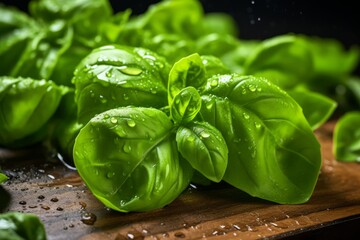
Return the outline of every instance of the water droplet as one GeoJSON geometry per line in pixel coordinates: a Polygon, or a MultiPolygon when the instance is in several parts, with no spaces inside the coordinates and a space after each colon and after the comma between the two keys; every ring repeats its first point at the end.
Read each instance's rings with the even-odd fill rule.
{"type": "Polygon", "coordinates": [[[100,100],[101,103],[106,103],[107,101],[107,99],[102,95],[99,96],[100,100]]]}
{"type": "Polygon", "coordinates": [[[184,238],[187,236],[183,233],[181,232],[177,232],[174,234],[176,238],[184,238]]]}
{"type": "Polygon", "coordinates": [[[118,122],[117,118],[113,117],[111,117],[110,122],[114,124],[116,124],[118,122]]]}
{"type": "Polygon", "coordinates": [[[128,75],[135,76],[140,75],[142,73],[142,69],[137,68],[133,67],[125,67],[123,68],[119,68],[120,72],[121,72],[128,75]]]}
{"type": "Polygon", "coordinates": [[[42,200],[46,198],[44,197],[46,196],[40,195],[39,194],[38,199],[42,200]]]}
{"type": "Polygon", "coordinates": [[[243,95],[246,94],[247,90],[246,92],[246,89],[242,89],[242,93],[243,95]]]}
{"type": "Polygon", "coordinates": [[[27,202],[22,200],[22,201],[19,202],[20,205],[26,205],[27,203],[27,202]]]}
{"type": "Polygon", "coordinates": [[[113,76],[112,75],[111,71],[107,71],[105,75],[107,75],[105,76],[109,78],[113,76]]]}
{"type": "Polygon", "coordinates": [[[108,119],[110,116],[107,114],[106,113],[103,117],[103,119],[108,119]]]}
{"type": "Polygon", "coordinates": [[[54,202],[58,202],[58,198],[54,197],[55,198],[51,198],[50,201],[54,202]]]}
{"type": "Polygon", "coordinates": [[[249,119],[251,117],[246,113],[244,111],[243,116],[245,119],[249,119]]]}
{"type": "Polygon", "coordinates": [[[205,104],[205,105],[208,110],[210,110],[213,106],[213,101],[210,101],[205,104]]]}
{"type": "Polygon", "coordinates": [[[260,129],[262,125],[260,123],[256,122],[254,122],[254,124],[256,128],[256,129],[260,129]]]}
{"type": "Polygon", "coordinates": [[[257,88],[256,87],[255,85],[249,84],[248,87],[251,92],[255,92],[257,88]]]}
{"type": "Polygon", "coordinates": [[[127,143],[125,145],[124,143],[123,150],[126,154],[127,153],[131,152],[131,145],[127,143]]]}
{"type": "Polygon", "coordinates": [[[194,142],[195,138],[194,136],[189,136],[187,139],[187,141],[192,142],[194,142]]]}
{"type": "Polygon", "coordinates": [[[204,131],[200,133],[200,135],[202,138],[206,138],[210,137],[210,134],[204,131]]]}
{"type": "Polygon", "coordinates": [[[61,207],[57,207],[56,210],[58,211],[62,211],[65,210],[61,207]]]}
{"type": "Polygon", "coordinates": [[[130,99],[129,98],[129,97],[125,92],[123,95],[123,99],[126,100],[130,99]]]}
{"type": "Polygon", "coordinates": [[[45,210],[50,210],[50,207],[45,205],[41,205],[41,208],[45,210]]]}
{"type": "Polygon", "coordinates": [[[81,214],[81,220],[84,224],[88,225],[92,225],[96,222],[97,218],[96,215],[90,212],[85,212],[81,214]]]}
{"type": "Polygon", "coordinates": [[[108,172],[106,176],[108,177],[106,178],[110,178],[109,179],[115,176],[115,172],[108,172]]]}
{"type": "Polygon", "coordinates": [[[135,127],[136,126],[136,122],[134,120],[130,119],[128,120],[127,121],[127,125],[130,127],[135,127]]]}
{"type": "Polygon", "coordinates": [[[212,88],[213,87],[216,87],[218,84],[218,80],[217,79],[213,79],[210,84],[212,88]]]}

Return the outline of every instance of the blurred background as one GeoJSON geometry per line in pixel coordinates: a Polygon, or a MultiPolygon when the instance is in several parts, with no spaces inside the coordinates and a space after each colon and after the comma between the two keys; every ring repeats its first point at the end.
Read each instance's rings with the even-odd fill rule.
{"type": "MultiPolygon", "coordinates": [[[[330,38],[335,38],[341,41],[347,47],[355,44],[360,46],[360,11],[357,6],[357,1],[347,0],[334,0],[330,1],[326,0],[308,1],[298,0],[294,1],[288,0],[200,0],[204,8],[205,12],[225,12],[233,16],[237,23],[239,28],[240,37],[244,39],[265,39],[274,36],[287,33],[299,33],[316,36],[330,38]]],[[[138,0],[134,1],[118,0],[110,0],[115,12],[131,8],[134,14],[139,14],[145,12],[150,5],[158,2],[161,0],[138,0]]],[[[26,12],[28,1],[0,0],[3,3],[16,6],[26,12]]]]}

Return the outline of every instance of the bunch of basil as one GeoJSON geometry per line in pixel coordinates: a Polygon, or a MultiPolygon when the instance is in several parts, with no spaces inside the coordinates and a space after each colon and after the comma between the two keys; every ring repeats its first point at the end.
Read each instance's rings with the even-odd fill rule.
{"type": "MultiPolygon", "coordinates": [[[[346,50],[336,40],[289,34],[260,41],[241,40],[234,22],[227,14],[205,14],[199,0],[166,0],[151,6],[145,13],[135,16],[128,10],[114,14],[107,0],[31,0],[29,6],[29,15],[7,6],[0,6],[0,55],[1,59],[0,78],[0,145],[7,147],[21,147],[49,140],[61,154],[74,161],[77,170],[93,194],[107,206],[118,211],[147,211],[163,207],[175,200],[191,182],[199,184],[213,184],[223,181],[253,196],[283,204],[305,203],[310,198],[316,184],[321,165],[320,146],[313,132],[331,117],[337,107],[345,112],[360,106],[359,77],[351,76],[359,61],[359,51],[357,47],[346,50]]],[[[359,154],[359,146],[355,144],[355,149],[359,154]]],[[[359,135],[351,141],[359,141],[359,135]]]]}

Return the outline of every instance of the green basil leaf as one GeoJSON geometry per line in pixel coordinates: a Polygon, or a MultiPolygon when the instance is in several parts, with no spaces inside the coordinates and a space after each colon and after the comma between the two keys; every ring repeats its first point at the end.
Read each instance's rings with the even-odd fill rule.
{"type": "Polygon", "coordinates": [[[360,120],[360,111],[350,111],[341,117],[336,124],[334,131],[333,140],[333,150],[335,157],[338,161],[351,162],[360,162],[360,130],[359,126],[360,120]]]}
{"type": "Polygon", "coordinates": [[[307,46],[303,39],[294,35],[282,35],[264,40],[250,56],[246,60],[244,64],[244,74],[264,77],[281,87],[285,89],[290,89],[299,84],[303,84],[311,79],[313,72],[313,61],[310,49],[307,46]]]}
{"type": "Polygon", "coordinates": [[[303,114],[301,108],[295,100],[277,86],[262,78],[234,74],[211,77],[201,93],[203,102],[200,114],[203,120],[208,122],[220,131],[225,139],[229,150],[229,160],[227,169],[223,179],[230,184],[254,196],[275,202],[292,204],[306,202],[311,196],[317,181],[321,164],[321,157],[320,146],[313,132],[303,114]],[[216,85],[211,82],[217,81],[216,85]]]}
{"type": "Polygon", "coordinates": [[[220,182],[224,176],[228,160],[228,149],[225,141],[220,132],[216,128],[205,122],[192,122],[184,126],[180,126],[176,134],[176,139],[178,150],[182,155],[191,165],[195,169],[207,178],[215,182],[220,182]]]}
{"type": "Polygon", "coordinates": [[[204,65],[205,69],[205,78],[207,79],[211,77],[216,74],[227,74],[231,73],[230,69],[222,62],[220,58],[210,55],[202,55],[201,57],[203,65],[204,65]]]}
{"type": "Polygon", "coordinates": [[[97,114],[110,109],[123,106],[128,106],[153,107],[160,108],[166,106],[167,86],[167,79],[170,68],[166,60],[162,57],[148,50],[141,48],[134,48],[126,46],[120,46],[110,45],[95,49],[87,56],[80,63],[75,70],[74,77],[72,81],[75,85],[75,98],[78,108],[78,117],[80,123],[85,123],[97,114]]]}
{"type": "Polygon", "coordinates": [[[174,97],[174,98],[172,103],[170,107],[170,111],[171,117],[175,124],[183,123],[187,123],[193,120],[194,119],[201,108],[201,98],[197,90],[193,87],[187,87],[183,89],[174,97]]]}
{"type": "Polygon", "coordinates": [[[74,38],[76,42],[81,43],[81,45],[87,46],[92,48],[97,47],[102,43],[102,36],[99,34],[104,23],[110,20],[113,13],[109,0],[74,0],[65,2],[62,0],[38,0],[36,1],[30,1],[29,7],[29,11],[33,18],[40,22],[44,23],[47,26],[59,21],[66,21],[66,22],[74,32],[74,38]]]}
{"type": "Polygon", "coordinates": [[[8,178],[6,175],[0,172],[0,184],[6,181],[8,178]]]}
{"type": "Polygon", "coordinates": [[[187,161],[181,159],[177,150],[175,137],[172,132],[173,124],[164,112],[151,108],[121,107],[123,108],[112,109],[99,114],[88,122],[81,130],[75,141],[74,150],[74,159],[75,165],[80,175],[94,195],[107,206],[113,209],[124,212],[133,211],[146,211],[162,207],[173,201],[188,185],[191,179],[193,170],[187,161]]]}
{"type": "Polygon", "coordinates": [[[9,212],[0,214],[0,239],[19,240],[25,239],[40,240],[46,240],[47,238],[45,228],[43,222],[39,218],[39,217],[35,215],[30,213],[12,212],[9,212]]]}
{"type": "Polygon", "coordinates": [[[291,97],[293,97],[303,109],[303,112],[306,118],[313,130],[317,129],[323,124],[331,117],[337,106],[337,102],[330,98],[320,93],[316,92],[300,90],[291,90],[287,91],[291,97]]]}
{"type": "Polygon", "coordinates": [[[191,55],[183,58],[176,62],[171,69],[169,74],[168,89],[168,100],[169,106],[172,102],[174,97],[184,88],[188,86],[192,86],[193,87],[198,88],[202,86],[206,83],[205,73],[205,69],[201,59],[200,55],[196,53],[191,55]]]}
{"type": "Polygon", "coordinates": [[[15,8],[4,6],[6,5],[0,5],[0,57],[2,60],[1,62],[0,75],[10,75],[14,67],[19,63],[19,58],[23,55],[29,56],[32,51],[31,47],[31,43],[38,33],[39,31],[39,27],[37,23],[29,16],[25,13],[15,8]]]}
{"type": "MultiPolygon", "coordinates": [[[[36,80],[29,78],[23,78],[1,77],[0,80],[0,145],[11,147],[16,145],[15,143],[41,130],[49,121],[56,111],[62,97],[68,90],[68,88],[58,86],[51,81],[40,80],[36,80]]],[[[25,146],[31,142],[24,142],[25,146]]],[[[30,141],[35,139],[26,139],[30,141]]]]}

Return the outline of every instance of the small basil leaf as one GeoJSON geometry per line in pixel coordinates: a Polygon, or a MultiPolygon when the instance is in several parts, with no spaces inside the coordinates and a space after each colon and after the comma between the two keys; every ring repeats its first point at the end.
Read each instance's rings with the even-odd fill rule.
{"type": "Polygon", "coordinates": [[[333,150],[335,157],[338,161],[351,162],[360,162],[360,130],[359,126],[360,122],[360,111],[352,111],[348,112],[340,118],[336,124],[334,131],[333,144],[333,150]]]}
{"type": "Polygon", "coordinates": [[[185,160],[181,159],[176,146],[175,136],[172,132],[173,124],[165,113],[159,110],[151,108],[129,107],[121,107],[103,112],[90,120],[80,131],[75,141],[74,150],[74,163],[80,175],[94,195],[108,207],[122,212],[135,211],[147,211],[162,207],[173,201],[188,185],[192,177],[193,169],[185,160]]]}
{"type": "Polygon", "coordinates": [[[196,53],[189,56],[185,57],[181,59],[175,63],[170,71],[169,75],[168,88],[168,100],[169,106],[172,102],[174,97],[184,88],[188,86],[192,86],[196,88],[203,86],[206,82],[205,73],[205,69],[199,54],[196,53]]]}
{"type": "Polygon", "coordinates": [[[30,213],[12,212],[9,212],[0,214],[0,239],[19,240],[23,239],[42,240],[46,240],[47,238],[45,228],[43,222],[39,218],[39,217],[35,215],[30,213]]]}
{"type": "Polygon", "coordinates": [[[303,113],[313,130],[317,129],[329,119],[335,110],[337,106],[337,102],[330,98],[324,95],[317,92],[307,91],[301,90],[291,90],[287,91],[291,97],[293,97],[303,109],[303,113]]]}
{"type": "Polygon", "coordinates": [[[167,79],[170,67],[166,60],[162,57],[148,50],[141,48],[136,48],[125,46],[120,46],[110,45],[95,49],[87,56],[85,57],[77,67],[72,81],[75,85],[75,98],[78,108],[78,114],[79,122],[85,123],[97,114],[113,108],[126,106],[153,107],[160,108],[166,106],[167,86],[167,79]]]}
{"type": "Polygon", "coordinates": [[[193,87],[187,87],[183,89],[174,97],[174,98],[172,103],[170,107],[170,111],[171,117],[175,124],[182,123],[186,123],[192,121],[200,110],[201,108],[201,98],[197,90],[193,87]]]}
{"type": "Polygon", "coordinates": [[[228,158],[228,149],[225,141],[220,132],[216,128],[205,122],[192,122],[184,126],[180,126],[176,134],[176,140],[179,151],[182,155],[191,165],[195,169],[207,178],[215,182],[220,182],[224,175],[227,166],[228,158]]]}
{"type": "Polygon", "coordinates": [[[6,181],[8,178],[6,175],[0,172],[0,184],[6,181]]]}
{"type": "Polygon", "coordinates": [[[293,204],[307,201],[311,196],[317,181],[321,164],[321,156],[320,145],[302,112],[301,108],[295,100],[277,86],[262,78],[234,74],[232,75],[221,75],[210,78],[204,90],[200,92],[203,101],[202,108],[199,114],[203,120],[208,122],[219,130],[226,141],[229,151],[228,166],[223,180],[236,187],[254,196],[275,202],[293,204]],[[215,85],[210,83],[215,80],[219,82],[215,85]]]}

